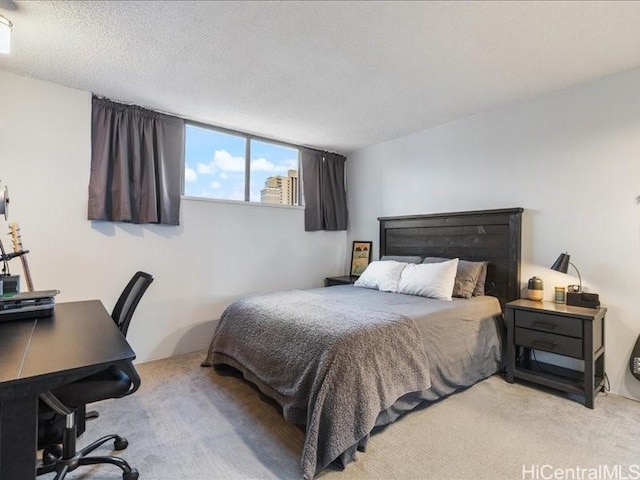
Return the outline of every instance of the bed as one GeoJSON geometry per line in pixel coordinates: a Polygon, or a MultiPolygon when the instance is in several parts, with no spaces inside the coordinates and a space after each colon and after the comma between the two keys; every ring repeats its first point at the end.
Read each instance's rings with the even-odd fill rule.
{"type": "Polygon", "coordinates": [[[474,261],[488,261],[485,296],[445,301],[355,287],[350,285],[308,290],[297,290],[250,296],[236,301],[225,310],[215,331],[204,366],[232,367],[280,405],[287,421],[305,426],[305,440],[301,461],[303,477],[310,479],[332,463],[345,466],[355,457],[356,451],[363,451],[373,428],[387,424],[423,402],[437,400],[469,386],[495,373],[501,366],[502,304],[519,297],[520,238],[522,209],[497,210],[380,218],[380,255],[459,258],[474,261]]]}

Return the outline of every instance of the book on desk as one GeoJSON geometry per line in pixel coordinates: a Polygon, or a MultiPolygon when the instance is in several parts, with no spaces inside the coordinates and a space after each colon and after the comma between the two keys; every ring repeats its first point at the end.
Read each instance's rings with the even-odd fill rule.
{"type": "Polygon", "coordinates": [[[4,321],[33,318],[53,316],[55,304],[55,296],[60,292],[57,290],[45,290],[41,291],[25,292],[8,295],[0,296],[0,322],[4,321]]]}

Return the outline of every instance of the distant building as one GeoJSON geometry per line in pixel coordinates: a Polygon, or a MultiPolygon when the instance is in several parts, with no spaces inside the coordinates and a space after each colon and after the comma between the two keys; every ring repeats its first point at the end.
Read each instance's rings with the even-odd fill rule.
{"type": "Polygon", "coordinates": [[[261,191],[261,202],[264,203],[286,205],[298,205],[299,185],[298,170],[289,170],[287,176],[276,176],[268,177],[265,182],[265,187],[261,191]]]}

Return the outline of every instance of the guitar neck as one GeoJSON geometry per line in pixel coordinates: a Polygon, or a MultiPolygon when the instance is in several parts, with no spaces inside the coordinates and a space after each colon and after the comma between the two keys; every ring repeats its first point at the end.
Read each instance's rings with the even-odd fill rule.
{"type": "MultiPolygon", "coordinates": [[[[13,247],[16,254],[23,251],[20,234],[19,235],[20,230],[18,226],[14,221],[10,225],[10,234],[12,238],[13,247]]],[[[20,257],[23,269],[25,279],[29,293],[34,291],[33,283],[26,255],[26,250],[20,257]]]]}
{"type": "Polygon", "coordinates": [[[22,263],[23,270],[28,291],[33,292],[34,290],[33,283],[26,255],[22,255],[20,258],[22,263]]]}

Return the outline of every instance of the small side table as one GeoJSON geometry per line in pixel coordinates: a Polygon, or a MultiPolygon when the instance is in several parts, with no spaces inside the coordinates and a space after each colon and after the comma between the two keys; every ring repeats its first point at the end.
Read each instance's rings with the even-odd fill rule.
{"type": "Polygon", "coordinates": [[[594,408],[594,399],[598,392],[604,388],[605,360],[605,334],[604,329],[606,308],[591,309],[547,302],[540,302],[520,299],[506,304],[505,319],[507,330],[507,381],[512,384],[515,378],[525,380],[567,392],[582,394],[585,399],[585,407],[594,408]],[[535,358],[534,350],[544,351],[584,361],[584,372],[539,362],[535,358]]]}
{"type": "Polygon", "coordinates": [[[359,278],[355,276],[351,276],[347,276],[329,277],[325,278],[325,287],[329,287],[339,285],[347,285],[352,284],[359,278]]]}

